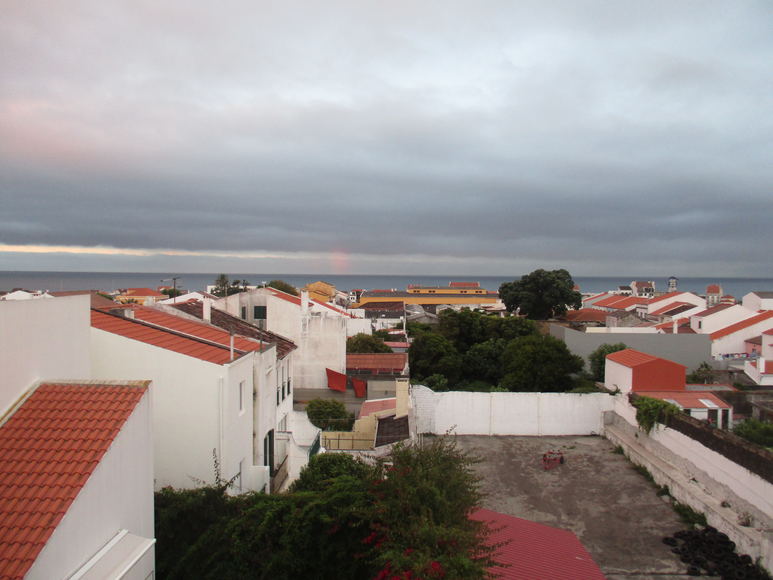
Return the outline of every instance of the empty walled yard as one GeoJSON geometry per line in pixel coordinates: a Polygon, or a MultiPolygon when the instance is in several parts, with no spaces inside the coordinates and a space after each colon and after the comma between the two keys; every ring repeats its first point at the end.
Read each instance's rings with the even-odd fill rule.
{"type": "Polygon", "coordinates": [[[482,479],[481,484],[484,494],[483,507],[552,526],[569,529],[575,533],[609,579],[656,579],[685,578],[686,568],[662,541],[663,537],[685,528],[669,505],[657,495],[655,487],[640,474],[623,455],[616,454],[611,443],[602,437],[590,436],[555,437],[457,436],[458,445],[482,461],[474,467],[482,479]],[[551,449],[564,452],[565,463],[547,471],[542,468],[542,454],[551,449]]]}

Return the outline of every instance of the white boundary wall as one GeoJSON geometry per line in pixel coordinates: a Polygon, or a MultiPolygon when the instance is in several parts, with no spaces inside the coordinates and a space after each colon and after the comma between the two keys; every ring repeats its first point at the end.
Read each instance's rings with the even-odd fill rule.
{"type": "Polygon", "coordinates": [[[434,392],[425,386],[415,385],[411,388],[417,433],[443,434],[450,431],[460,435],[586,435],[602,433],[603,428],[603,412],[614,409],[614,397],[603,393],[582,394],[558,393],[524,393],[434,392]]]}

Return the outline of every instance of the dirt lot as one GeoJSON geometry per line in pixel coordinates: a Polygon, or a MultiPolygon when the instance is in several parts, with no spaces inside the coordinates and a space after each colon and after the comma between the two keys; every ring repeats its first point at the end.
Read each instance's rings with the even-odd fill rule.
{"type": "Polygon", "coordinates": [[[657,495],[654,486],[635,470],[624,456],[615,453],[612,444],[602,437],[509,437],[457,436],[459,446],[483,460],[476,468],[482,478],[482,487],[485,495],[483,507],[546,524],[569,529],[575,533],[610,580],[685,578],[685,567],[662,541],[662,537],[684,528],[670,506],[657,495]],[[562,450],[566,462],[546,472],[542,465],[542,454],[549,450],[562,450]]]}

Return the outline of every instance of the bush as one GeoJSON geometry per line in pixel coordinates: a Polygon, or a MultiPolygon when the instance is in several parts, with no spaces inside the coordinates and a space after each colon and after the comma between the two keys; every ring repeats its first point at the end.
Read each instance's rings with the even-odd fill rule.
{"type": "Polygon", "coordinates": [[[743,438],[748,441],[764,447],[773,447],[773,424],[750,418],[734,426],[733,431],[738,436],[743,438]]]}
{"type": "Polygon", "coordinates": [[[392,349],[384,343],[382,339],[378,337],[362,333],[359,333],[351,337],[347,338],[346,349],[346,353],[393,353],[392,349]]]}
{"type": "Polygon", "coordinates": [[[324,491],[337,479],[344,476],[354,477],[363,480],[370,480],[373,476],[374,468],[366,464],[361,460],[345,453],[325,453],[314,456],[302,470],[298,480],[294,482],[290,488],[290,492],[307,491],[324,491]]]}
{"type": "Polygon", "coordinates": [[[354,421],[354,414],[347,411],[345,405],[339,401],[330,399],[313,399],[308,404],[306,410],[309,419],[311,423],[322,430],[351,431],[354,421]]]}
{"type": "Polygon", "coordinates": [[[680,413],[681,409],[677,406],[664,400],[640,396],[634,399],[632,403],[636,409],[636,418],[640,428],[646,433],[650,433],[656,423],[660,423],[665,424],[669,417],[680,413]]]}
{"type": "Polygon", "coordinates": [[[590,368],[591,374],[594,380],[600,382],[604,382],[605,378],[605,373],[606,355],[628,348],[626,344],[622,343],[616,343],[614,344],[606,343],[601,345],[590,354],[588,358],[590,363],[590,368]]]}

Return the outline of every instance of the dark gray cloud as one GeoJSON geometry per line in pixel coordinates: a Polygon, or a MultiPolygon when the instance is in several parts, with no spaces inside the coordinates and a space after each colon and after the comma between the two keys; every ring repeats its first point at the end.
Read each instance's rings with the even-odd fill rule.
{"type": "Polygon", "coordinates": [[[195,256],[123,256],[55,255],[0,252],[0,266],[145,269],[173,267],[212,271],[234,264],[266,271],[303,271],[337,252],[351,253],[350,269],[365,272],[521,272],[536,267],[564,266],[579,274],[653,273],[752,275],[771,270],[772,175],[773,9],[769,2],[603,2],[371,3],[229,2],[210,7],[148,2],[69,3],[60,6],[34,1],[5,6],[0,36],[0,244],[192,251],[195,256]]]}

